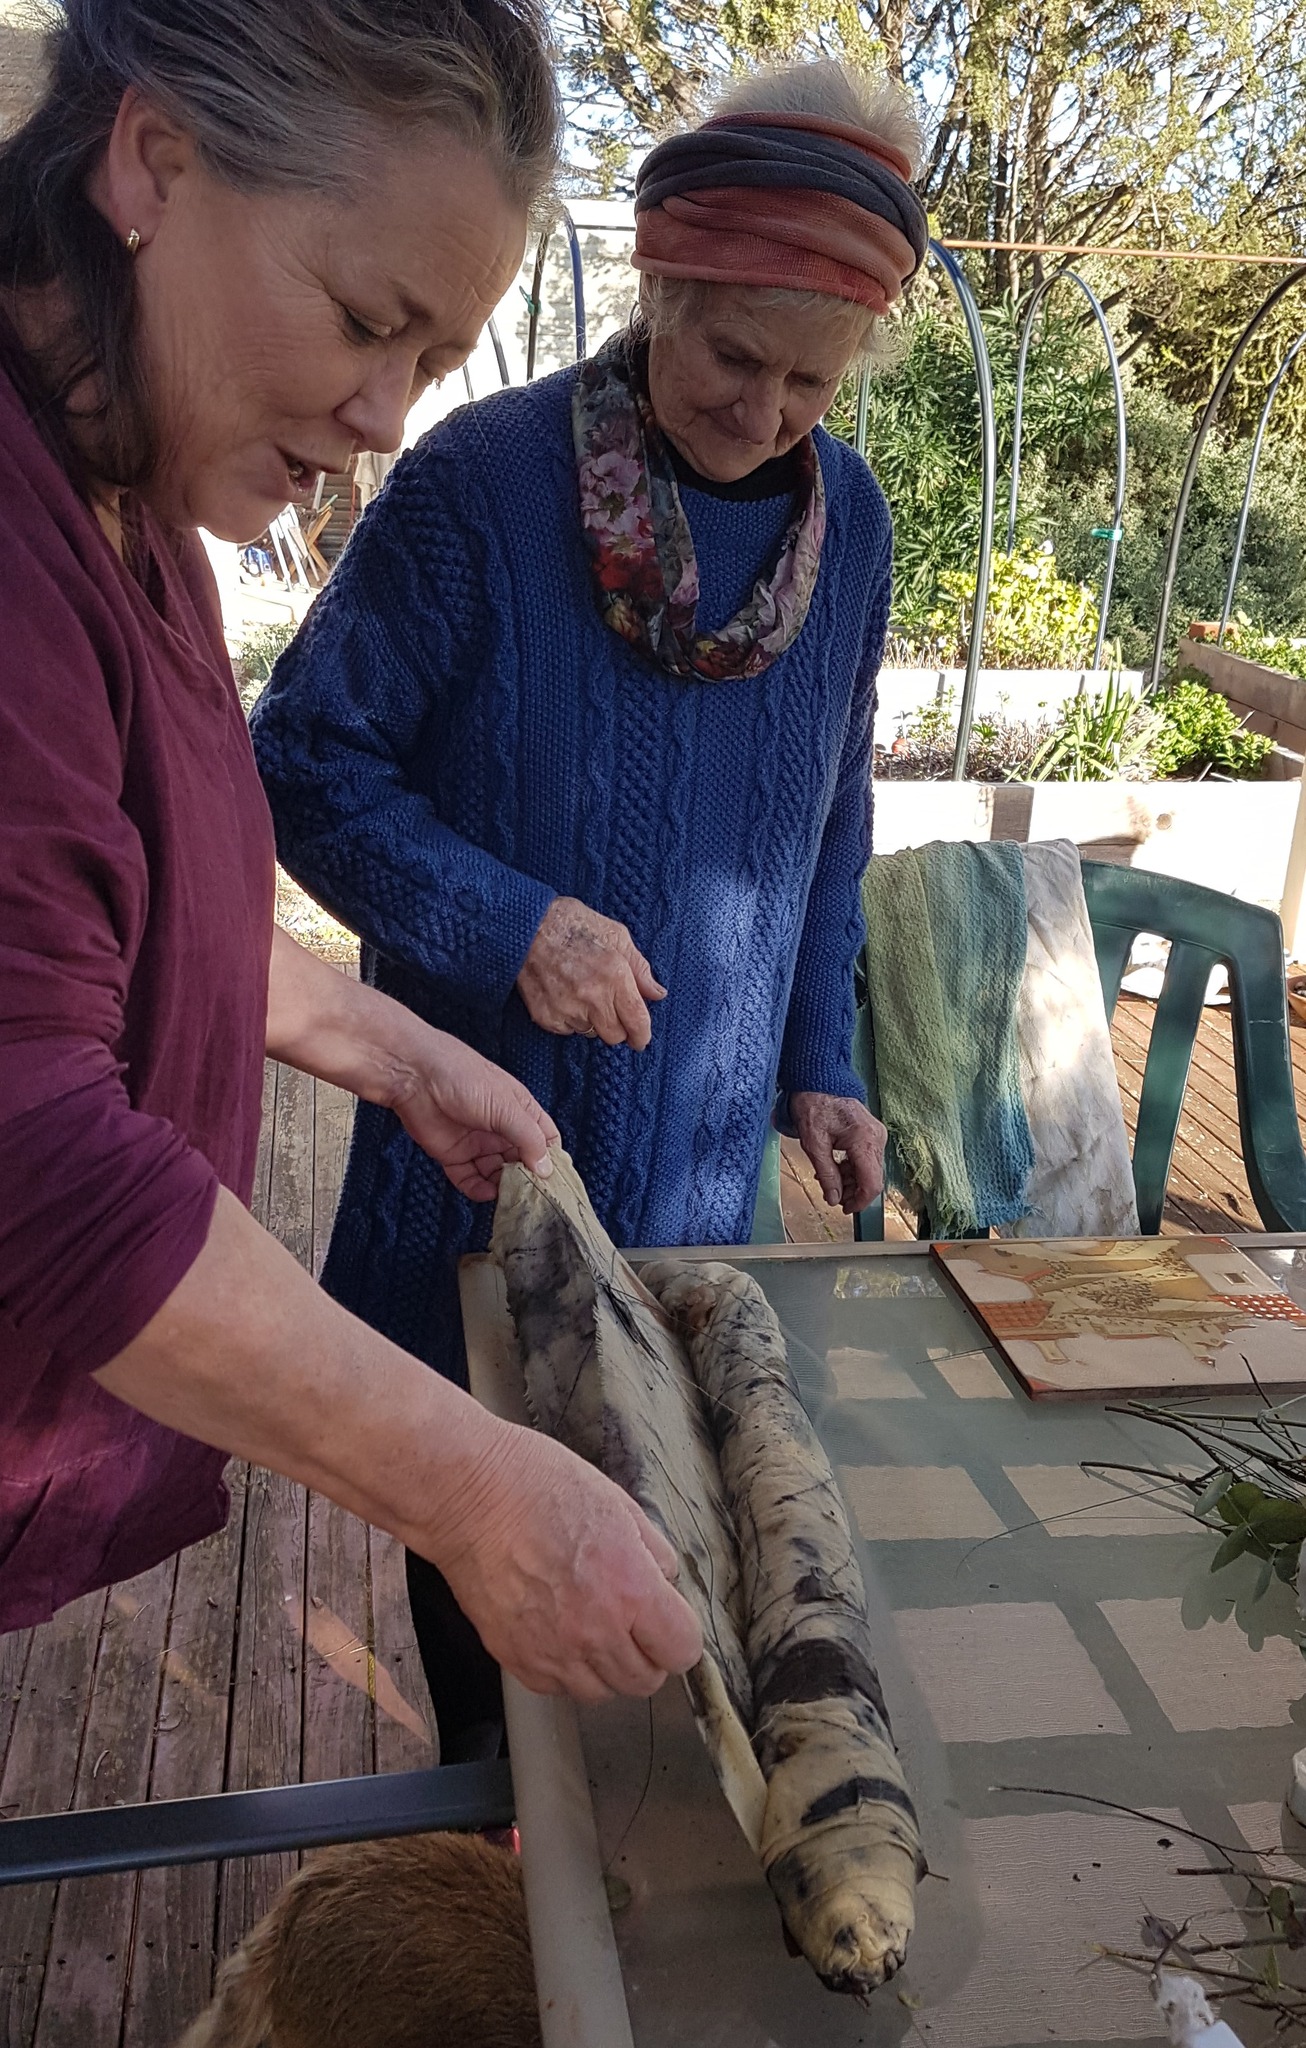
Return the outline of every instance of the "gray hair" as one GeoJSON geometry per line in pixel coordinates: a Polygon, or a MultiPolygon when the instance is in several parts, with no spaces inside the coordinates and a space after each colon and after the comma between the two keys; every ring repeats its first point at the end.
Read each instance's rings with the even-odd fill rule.
{"type": "MultiPolygon", "coordinates": [[[[885,74],[865,71],[833,60],[822,60],[767,67],[735,79],[711,104],[702,119],[771,113],[801,114],[869,129],[905,154],[915,175],[923,154],[923,127],[910,94],[885,74]]],[[[750,301],[762,308],[782,305],[795,310],[844,304],[857,335],[850,360],[880,369],[892,365],[900,355],[898,326],[894,316],[880,316],[849,302],[811,290],[790,291],[777,287],[748,288],[750,301]]],[[[672,334],[702,315],[716,287],[706,281],[644,273],[640,286],[640,307],[652,333],[672,334]]]]}
{"type": "Polygon", "coordinates": [[[915,177],[923,154],[923,131],[918,111],[909,92],[883,72],[871,72],[828,59],[765,68],[737,78],[715,101],[707,118],[766,113],[800,114],[866,128],[904,153],[915,177]]]}
{"type": "Polygon", "coordinates": [[[18,365],[42,428],[72,472],[80,468],[69,432],[68,392],[92,376],[103,394],[96,419],[111,483],[134,486],[151,474],[157,445],[144,376],[137,357],[134,268],[112,229],[86,196],[87,178],[104,152],[125,90],[134,87],[188,131],[212,173],[242,191],[292,188],[345,194],[364,177],[381,144],[437,128],[486,153],[511,199],[531,207],[553,178],[561,137],[560,103],[549,51],[543,0],[221,0],[65,0],[49,13],[45,93],[22,127],[0,144],[0,285],[15,289],[61,284],[71,312],[57,364],[18,365]]]}
{"type": "Polygon", "coordinates": [[[650,334],[672,336],[702,317],[712,303],[713,294],[728,290],[745,290],[750,305],[763,311],[776,306],[797,312],[841,306],[846,312],[851,334],[849,364],[868,364],[873,370],[888,368],[898,361],[900,353],[898,324],[892,315],[882,317],[852,302],[812,290],[790,290],[780,287],[727,286],[703,280],[644,273],[640,279],[639,308],[650,334]]]}

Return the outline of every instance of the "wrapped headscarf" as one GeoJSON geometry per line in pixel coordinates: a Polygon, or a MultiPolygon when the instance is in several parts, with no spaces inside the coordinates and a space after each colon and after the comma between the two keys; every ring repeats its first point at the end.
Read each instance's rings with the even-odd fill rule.
{"type": "Polygon", "coordinates": [[[657,275],[825,293],[883,313],[923,262],[928,244],[927,216],[910,183],[910,161],[898,148],[870,131],[815,115],[761,112],[725,115],[655,147],[637,175],[635,268],[657,275]]]}

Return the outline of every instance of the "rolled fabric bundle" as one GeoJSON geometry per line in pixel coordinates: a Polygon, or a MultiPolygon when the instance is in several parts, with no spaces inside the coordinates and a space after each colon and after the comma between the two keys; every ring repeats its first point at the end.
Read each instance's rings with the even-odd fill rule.
{"type": "Polygon", "coordinates": [[[695,1719],[726,1797],[762,1865],[791,1941],[829,1989],[863,1998],[901,1967],[914,1918],[915,1885],[923,1864],[915,1809],[896,1753],[875,1665],[865,1593],[848,1518],[829,1465],[790,1378],[784,1334],[756,1282],[729,1266],[670,1258],[633,1272],[604,1234],[571,1162],[559,1151],[544,1182],[518,1164],[504,1170],[493,1241],[518,1342],[528,1405],[536,1422],[623,1486],[673,1544],[681,1563],[680,1587],[704,1628],[704,1656],[685,1681],[695,1719]]]}

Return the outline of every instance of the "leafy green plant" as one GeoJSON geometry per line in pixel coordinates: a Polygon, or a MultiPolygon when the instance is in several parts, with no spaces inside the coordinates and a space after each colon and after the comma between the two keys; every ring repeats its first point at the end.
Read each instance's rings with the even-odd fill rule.
{"type": "Polygon", "coordinates": [[[1232,652],[1306,682],[1306,639],[1272,635],[1256,630],[1245,623],[1240,623],[1236,640],[1231,645],[1232,652]]]}
{"type": "MultiPolygon", "coordinates": [[[[914,647],[928,647],[930,617],[942,604],[941,575],[973,575],[980,537],[980,419],[971,345],[946,286],[927,274],[915,285],[896,365],[871,380],[866,453],[892,509],[895,530],[893,625],[914,647]]],[[[1113,400],[1099,345],[1069,306],[1050,304],[1030,350],[1024,413],[1024,461],[1017,536],[1022,549],[1032,549],[1050,533],[1041,505],[1046,471],[1071,474],[1100,469],[1111,430],[1113,400]]],[[[1005,300],[983,313],[993,371],[1001,469],[1008,463],[1014,413],[1017,316],[1005,300]]],[[[855,428],[856,378],[850,378],[826,421],[832,431],[852,440],[855,428]]],[[[955,600],[946,635],[955,643],[958,633],[955,600]]]]}
{"type": "Polygon", "coordinates": [[[277,660],[295,637],[296,627],[290,623],[269,623],[250,629],[236,648],[234,661],[242,702],[247,712],[251,710],[268,681],[277,660]]]}
{"type": "Polygon", "coordinates": [[[1270,737],[1248,731],[1226,698],[1210,687],[1208,680],[1197,670],[1185,669],[1170,675],[1151,699],[1165,722],[1155,753],[1156,773],[1166,777],[1197,777],[1212,770],[1234,779],[1253,779],[1259,775],[1274,746],[1270,737]]]}
{"type": "MultiPolygon", "coordinates": [[[[895,531],[892,626],[920,659],[943,659],[931,645],[931,618],[943,607],[942,576],[973,576],[980,540],[980,427],[974,368],[964,327],[938,280],[926,275],[913,289],[899,366],[871,380],[866,454],[889,500],[895,531]]],[[[1054,294],[1040,318],[1029,354],[1017,531],[1021,551],[1052,541],[1059,576],[1099,594],[1114,506],[1115,456],[1114,404],[1099,337],[1067,295],[1054,294]]],[[[1151,654],[1175,501],[1193,435],[1193,409],[1145,380],[1137,357],[1127,368],[1128,487],[1108,625],[1126,666],[1146,666],[1151,654]]],[[[1286,438],[1278,414],[1258,467],[1239,585],[1241,602],[1256,626],[1277,636],[1306,635],[1306,495],[1300,488],[1300,447],[1286,438]]],[[[1209,436],[1189,503],[1170,622],[1170,646],[1189,619],[1219,616],[1248,462],[1247,442],[1222,426],[1209,436]]],[[[1007,300],[982,310],[992,363],[997,423],[1000,508],[1010,472],[1018,312],[1007,300]]],[[[849,379],[828,419],[831,430],[853,438],[857,380],[849,379]]],[[[1006,526],[1000,509],[996,535],[1000,561],[1006,526]]],[[[947,638],[958,640],[955,599],[947,638]]]]}
{"type": "Polygon", "coordinates": [[[1029,781],[1058,781],[1147,780],[1156,774],[1156,765],[1165,730],[1164,715],[1139,693],[1128,688],[1116,671],[1103,690],[1092,695],[1082,689],[1061,706],[1056,727],[1034,756],[1028,771],[1029,781]]]}
{"type": "Polygon", "coordinates": [[[1306,1532],[1306,1424],[1296,1412],[1301,1402],[1290,1399],[1279,1405],[1268,1402],[1244,1417],[1196,1407],[1134,1401],[1120,1410],[1175,1433],[1204,1458],[1204,1469],[1195,1474],[1141,1466],[1097,1468],[1125,1470],[1172,1486],[1186,1514],[1220,1537],[1209,1566],[1214,1573],[1246,1554],[1260,1561],[1256,1598],[1268,1590],[1274,1578],[1297,1584],[1306,1532]]]}
{"type": "MultiPolygon", "coordinates": [[[[1050,544],[994,555],[984,629],[983,660],[987,666],[1010,668],[1080,667],[1092,660],[1098,625],[1098,607],[1089,589],[1060,577],[1050,544]]],[[[964,661],[969,645],[977,580],[973,572],[945,572],[938,581],[944,602],[931,614],[928,625],[931,641],[947,661],[964,661]]]]}

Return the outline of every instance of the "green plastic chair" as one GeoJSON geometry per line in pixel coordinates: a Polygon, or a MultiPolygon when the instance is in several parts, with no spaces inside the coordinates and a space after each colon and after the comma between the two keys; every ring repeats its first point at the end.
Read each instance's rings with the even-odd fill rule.
{"type": "MultiPolygon", "coordinates": [[[[1198,885],[1116,865],[1084,861],[1083,879],[1107,1014],[1113,1016],[1130,951],[1140,933],[1155,934],[1172,942],[1165,978],[1156,1010],[1144,1076],[1133,1158],[1133,1172],[1142,1234],[1159,1233],[1176,1136],[1208,980],[1213,968],[1225,967],[1229,979],[1238,1108],[1245,1170],[1258,1213],[1267,1231],[1306,1231],[1306,1159],[1299,1128],[1288,1032],[1282,927],[1275,913],[1198,885]]],[[[754,1225],[755,1242],[783,1240],[779,1195],[779,1141],[772,1133],[767,1150],[754,1225]]],[[[876,1105],[870,1008],[862,1002],[857,1015],[853,1057],[876,1105]]],[[[879,1241],[884,1235],[882,1199],[854,1218],[854,1236],[861,1241],[879,1241]]]]}

